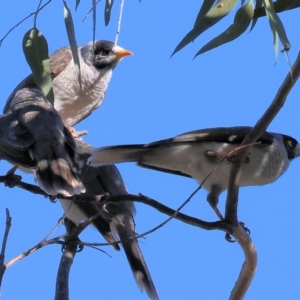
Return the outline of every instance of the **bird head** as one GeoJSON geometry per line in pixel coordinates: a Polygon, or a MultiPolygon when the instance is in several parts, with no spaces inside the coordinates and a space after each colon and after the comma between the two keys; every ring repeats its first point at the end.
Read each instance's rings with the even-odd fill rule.
{"type": "Polygon", "coordinates": [[[88,44],[81,48],[81,53],[83,58],[87,64],[92,64],[96,69],[100,70],[105,68],[109,68],[113,69],[120,61],[123,57],[132,55],[133,53],[120,47],[116,45],[112,42],[104,40],[99,40],[97,41],[88,43],[88,44]]]}

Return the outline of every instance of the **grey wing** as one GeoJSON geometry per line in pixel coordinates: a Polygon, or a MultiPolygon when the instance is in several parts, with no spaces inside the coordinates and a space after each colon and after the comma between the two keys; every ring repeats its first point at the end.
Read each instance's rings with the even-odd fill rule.
{"type": "MultiPolygon", "coordinates": [[[[113,202],[109,202],[106,206],[104,211],[102,204],[92,204],[104,213],[98,215],[108,223],[113,233],[119,236],[126,255],[136,281],[141,290],[145,290],[151,299],[158,299],[157,293],[150,274],[138,244],[138,241],[134,237],[136,236],[133,215],[135,212],[134,204],[130,201],[113,202]]],[[[119,195],[126,195],[128,193],[122,178],[118,170],[114,165],[110,165],[98,167],[92,167],[85,164],[82,169],[82,180],[85,185],[87,194],[97,194],[105,192],[112,196],[119,195]],[[95,184],[95,180],[97,180],[98,184],[95,184]]],[[[83,158],[83,149],[89,153],[84,156],[84,163],[86,161],[92,151],[92,147],[80,141],[76,141],[77,148],[79,152],[79,156],[83,158]]]]}
{"type": "MultiPolygon", "coordinates": [[[[2,115],[0,118],[0,158],[8,161],[13,164],[21,165],[25,167],[32,168],[36,168],[36,163],[29,154],[28,150],[34,142],[34,138],[22,124],[10,114],[11,115],[2,115]]],[[[19,116],[15,116],[16,118],[19,116]]]]}
{"type": "MultiPolygon", "coordinates": [[[[70,62],[72,58],[72,55],[69,47],[66,47],[59,49],[53,53],[50,57],[50,67],[52,80],[54,80],[66,67],[70,62]]],[[[24,88],[35,88],[39,89],[39,88],[36,83],[32,74],[30,74],[23,80],[19,83],[10,95],[6,101],[6,103],[4,107],[3,112],[6,113],[10,106],[11,102],[15,95],[17,91],[18,91],[24,88]]]]}
{"type": "MultiPolygon", "coordinates": [[[[148,145],[155,145],[171,143],[199,142],[204,141],[211,141],[229,143],[236,144],[240,144],[248,133],[249,133],[252,127],[246,126],[237,126],[235,127],[223,127],[203,129],[193,131],[182,134],[177,136],[173,138],[151,143],[148,145]]],[[[261,136],[257,141],[259,141],[268,145],[273,143],[274,135],[268,132],[264,132],[261,136]]]]}

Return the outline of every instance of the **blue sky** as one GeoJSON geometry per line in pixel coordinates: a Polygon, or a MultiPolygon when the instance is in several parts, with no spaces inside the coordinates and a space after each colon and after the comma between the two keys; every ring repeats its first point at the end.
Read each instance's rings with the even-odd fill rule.
{"type": "MultiPolygon", "coordinates": [[[[134,56],[125,58],[115,70],[103,105],[75,128],[89,130],[85,140],[95,146],[103,146],[130,143],[147,143],[197,129],[221,126],[254,125],[271,102],[288,71],[288,66],[284,55],[280,53],[276,64],[269,25],[266,19],[260,19],[252,32],[245,34],[234,42],[204,54],[193,60],[194,55],[203,45],[230,25],[234,16],[229,16],[170,59],[170,55],[180,40],[191,28],[199,9],[199,1],[181,1],[165,2],[157,1],[126,1],[118,45],[134,52],[134,56]]],[[[258,267],[256,275],[245,299],[292,299],[300,296],[300,263],[299,259],[300,245],[298,222],[300,206],[299,171],[300,159],[293,161],[288,171],[276,182],[267,186],[241,188],[239,200],[239,218],[251,231],[251,235],[258,252],[258,267]]],[[[242,251],[237,243],[232,244],[225,241],[223,232],[209,232],[188,226],[174,219],[161,229],[140,240],[140,245],[161,299],[227,299],[239,273],[243,260],[242,251]]],[[[135,283],[123,251],[117,253],[110,246],[103,248],[111,257],[89,248],[77,254],[70,274],[70,300],[82,299],[147,299],[146,294],[141,294],[135,283]]],[[[1,185],[0,218],[0,237],[5,228],[5,207],[9,208],[13,219],[6,252],[6,261],[36,244],[48,234],[62,214],[61,206],[41,197],[32,195],[17,188],[11,190],[1,185]]],[[[61,255],[60,246],[53,245],[40,250],[19,262],[6,271],[1,292],[3,299],[53,299],[57,268],[61,255]]],[[[132,164],[118,165],[130,192],[135,194],[140,192],[176,209],[197,188],[197,183],[193,180],[140,168],[132,164]]],[[[0,93],[3,106],[12,89],[30,72],[22,52],[22,40],[24,33],[34,25],[31,18],[16,28],[4,41],[0,49],[1,83],[0,93]]],[[[64,26],[62,1],[53,1],[39,14],[37,26],[47,39],[50,53],[68,44],[64,26]]],[[[299,83],[289,95],[286,103],[270,127],[270,131],[285,133],[300,140],[299,125],[299,83]]],[[[14,2],[5,0],[0,3],[0,16],[2,23],[0,30],[0,39],[12,26],[37,8],[36,1],[22,1],[14,2]]],[[[91,4],[83,0],[75,14],[73,1],[68,3],[72,10],[78,44],[84,44],[92,40],[92,16],[82,22],[91,4]]],[[[300,20],[295,10],[280,14],[292,45],[289,55],[292,63],[300,49],[299,30],[300,20]]],[[[138,233],[143,233],[168,218],[145,205],[137,204],[136,229],[138,233]]],[[[216,216],[206,201],[207,192],[202,189],[184,209],[184,213],[207,220],[216,220],[216,216]]],[[[120,1],[116,1],[110,25],[105,28],[103,18],[104,0],[98,4],[97,39],[115,39],[120,1]]],[[[88,228],[80,238],[87,242],[103,242],[103,238],[92,228],[88,228]]],[[[4,175],[11,166],[1,160],[0,175],[4,175]]],[[[222,193],[219,209],[223,212],[226,193],[222,193]]],[[[24,181],[33,182],[32,176],[22,174],[24,181]]],[[[63,225],[52,236],[65,232],[63,225]]]]}

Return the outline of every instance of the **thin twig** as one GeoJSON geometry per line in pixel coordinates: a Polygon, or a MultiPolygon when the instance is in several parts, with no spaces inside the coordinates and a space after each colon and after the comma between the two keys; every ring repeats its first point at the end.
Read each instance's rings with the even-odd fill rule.
{"type": "Polygon", "coordinates": [[[118,22],[117,32],[116,34],[115,45],[117,45],[118,39],[120,33],[121,23],[123,11],[124,4],[124,0],[121,0],[120,11],[118,22]]]}
{"type": "Polygon", "coordinates": [[[0,39],[0,48],[2,44],[2,43],[7,36],[16,28],[22,23],[29,18],[34,15],[38,15],[36,14],[40,11],[52,1],[53,0],[48,0],[48,2],[47,2],[36,11],[31,13],[26,17],[19,22],[14,26],[4,35],[2,39],[0,39]]]}
{"type": "MultiPolygon", "coordinates": [[[[93,5],[92,7],[87,13],[82,21],[83,22],[84,22],[92,11],[93,9],[93,5]]],[[[97,0],[96,2],[96,6],[100,1],[102,0],[97,0]]]]}
{"type": "Polygon", "coordinates": [[[34,19],[34,26],[36,29],[36,23],[39,9],[42,2],[42,0],[40,0],[35,14],[34,19]]]}
{"type": "Polygon", "coordinates": [[[6,207],[6,225],[2,243],[1,253],[0,256],[0,288],[2,285],[2,281],[5,270],[6,272],[6,267],[4,263],[5,257],[5,253],[8,236],[11,227],[11,223],[12,217],[11,219],[9,211],[6,207]]]}

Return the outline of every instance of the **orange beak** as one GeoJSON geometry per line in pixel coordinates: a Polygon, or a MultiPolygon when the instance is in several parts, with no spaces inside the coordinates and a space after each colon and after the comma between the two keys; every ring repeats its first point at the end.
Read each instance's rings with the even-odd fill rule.
{"type": "Polygon", "coordinates": [[[116,56],[119,60],[120,59],[126,56],[130,56],[134,54],[130,51],[124,49],[120,47],[116,46],[116,52],[115,50],[116,56]]]}

